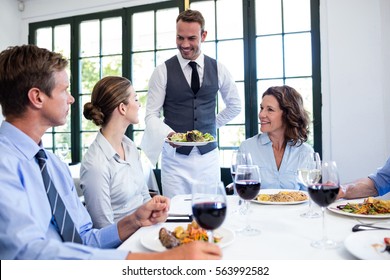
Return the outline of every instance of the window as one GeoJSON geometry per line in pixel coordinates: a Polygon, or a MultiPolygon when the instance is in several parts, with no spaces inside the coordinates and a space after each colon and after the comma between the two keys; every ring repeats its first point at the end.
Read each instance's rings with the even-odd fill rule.
{"type": "MultiPolygon", "coordinates": [[[[226,65],[235,79],[242,101],[243,109],[240,115],[218,131],[218,137],[222,166],[230,166],[231,153],[243,140],[258,133],[258,109],[262,93],[271,85],[288,84],[297,89],[304,97],[306,107],[314,120],[310,142],[317,151],[321,153],[321,114],[319,32],[319,0],[217,0],[197,1],[190,2],[190,8],[200,10],[205,17],[208,34],[202,49],[205,53],[226,65]]],[[[30,24],[30,42],[52,50],[61,52],[70,59],[71,91],[76,101],[72,107],[70,117],[66,125],[48,131],[44,137],[44,145],[55,152],[59,143],[66,142],[72,149],[66,160],[73,163],[81,161],[83,154],[95,137],[98,128],[82,116],[83,105],[88,101],[94,84],[103,77],[109,75],[121,75],[131,80],[138,94],[142,108],[146,107],[146,97],[149,79],[155,67],[177,53],[175,41],[175,21],[178,13],[185,8],[175,0],[164,2],[44,22],[30,24]]],[[[145,110],[140,110],[140,123],[129,127],[127,134],[139,145],[145,128],[144,117],[145,110]]],[[[218,111],[224,107],[223,102],[218,101],[218,111]]]]}

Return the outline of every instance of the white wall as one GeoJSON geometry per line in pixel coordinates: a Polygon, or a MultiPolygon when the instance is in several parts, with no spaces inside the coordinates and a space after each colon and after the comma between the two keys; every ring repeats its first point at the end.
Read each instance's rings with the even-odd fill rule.
{"type": "Polygon", "coordinates": [[[389,27],[390,6],[388,0],[321,0],[321,34],[323,109],[323,158],[337,160],[340,171],[340,175],[343,182],[352,180],[358,177],[362,177],[372,172],[384,162],[390,154],[389,136],[390,128],[388,124],[390,120],[389,111],[389,89],[385,85],[386,80],[390,77],[387,66],[390,62],[388,51],[390,34],[389,27]]]}
{"type": "Polygon", "coordinates": [[[21,28],[21,12],[18,11],[17,1],[13,0],[0,0],[0,51],[12,45],[17,45],[19,42],[19,35],[21,28]]]}
{"type": "MultiPolygon", "coordinates": [[[[320,0],[321,44],[323,111],[323,158],[336,160],[339,166],[341,178],[343,182],[368,175],[383,163],[390,155],[390,96],[389,87],[385,84],[390,77],[390,51],[390,0],[320,0]]],[[[18,44],[27,43],[28,23],[57,18],[155,2],[160,2],[153,0],[146,1],[138,0],[121,1],[99,0],[69,0],[65,1],[43,0],[26,0],[26,6],[25,11],[21,13],[21,27],[14,19],[10,21],[16,23],[6,26],[10,33],[6,39],[1,38],[0,49],[15,42],[15,34],[19,34],[18,44]]],[[[3,26],[3,16],[17,15],[17,4],[9,5],[16,0],[0,0],[1,5],[0,20],[3,26]],[[3,2],[7,4],[5,8],[13,11],[4,13],[3,2]]]]}
{"type": "MultiPolygon", "coordinates": [[[[18,9],[17,2],[14,0],[0,0],[0,51],[5,49],[10,46],[19,44],[20,40],[19,39],[19,33],[21,29],[21,13],[18,9]]],[[[0,123],[3,119],[2,111],[0,106],[0,123]]]]}

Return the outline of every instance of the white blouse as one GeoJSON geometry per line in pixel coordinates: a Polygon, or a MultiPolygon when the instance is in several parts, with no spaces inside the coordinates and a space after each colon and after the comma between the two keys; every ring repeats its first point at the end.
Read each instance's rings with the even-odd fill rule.
{"type": "Polygon", "coordinates": [[[99,132],[95,140],[89,148],[83,159],[80,171],[80,186],[83,192],[87,209],[91,216],[94,228],[101,228],[105,226],[116,222],[126,215],[134,212],[137,208],[150,199],[149,191],[144,178],[139,152],[135,144],[128,137],[124,136],[122,142],[125,153],[125,160],[121,160],[119,156],[103,135],[99,132]]]}

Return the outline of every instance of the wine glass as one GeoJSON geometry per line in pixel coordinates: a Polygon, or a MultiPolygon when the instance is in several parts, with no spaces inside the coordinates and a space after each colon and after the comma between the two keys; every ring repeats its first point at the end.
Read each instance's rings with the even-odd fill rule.
{"type": "Polygon", "coordinates": [[[221,226],[225,219],[227,210],[226,194],[225,189],[223,182],[205,182],[195,182],[192,186],[192,212],[195,219],[199,226],[206,230],[208,235],[208,241],[214,243],[213,230],[214,230],[221,226]]]}
{"type": "Polygon", "coordinates": [[[56,144],[56,148],[58,156],[59,156],[62,161],[66,161],[67,157],[69,153],[69,147],[68,143],[64,142],[62,143],[60,143],[56,144]]]}
{"type": "MultiPolygon", "coordinates": [[[[306,189],[309,185],[313,185],[318,183],[321,177],[321,162],[319,154],[316,152],[308,152],[300,154],[299,158],[298,175],[298,183],[303,184],[306,189]]],[[[308,218],[319,218],[321,215],[313,210],[311,198],[309,196],[309,206],[306,212],[301,214],[301,217],[308,218]]]]}
{"type": "Polygon", "coordinates": [[[323,220],[322,225],[323,228],[322,231],[323,236],[321,240],[311,242],[311,245],[316,248],[327,249],[331,249],[339,247],[341,243],[328,239],[326,230],[325,217],[325,208],[335,201],[337,197],[340,187],[339,172],[338,174],[337,166],[335,161],[326,161],[322,163],[321,174],[322,177],[319,183],[315,184],[310,184],[308,187],[308,192],[310,196],[315,203],[321,207],[323,220]]]}
{"type": "Polygon", "coordinates": [[[259,229],[252,228],[249,223],[249,219],[248,217],[250,206],[250,200],[254,199],[258,194],[260,190],[261,183],[260,174],[258,166],[254,165],[238,165],[235,176],[235,186],[237,194],[244,200],[244,206],[240,209],[245,212],[242,214],[246,215],[246,225],[244,229],[237,231],[245,235],[256,235],[260,233],[259,229]]]}
{"type": "MultiPolygon", "coordinates": [[[[246,152],[238,150],[234,150],[232,154],[231,165],[230,171],[231,169],[231,171],[233,191],[233,193],[235,189],[234,184],[235,177],[237,166],[238,165],[253,165],[251,154],[248,152],[246,152]]],[[[232,191],[228,190],[230,194],[230,192],[232,191]]],[[[241,206],[241,201],[239,203],[241,206]]]]}

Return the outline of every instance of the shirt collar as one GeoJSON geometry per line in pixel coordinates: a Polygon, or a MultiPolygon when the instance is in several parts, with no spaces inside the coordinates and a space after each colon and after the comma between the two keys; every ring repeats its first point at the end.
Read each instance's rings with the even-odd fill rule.
{"type": "MultiPolygon", "coordinates": [[[[109,160],[113,158],[118,158],[119,160],[119,156],[115,150],[109,142],[104,136],[101,132],[100,129],[96,137],[96,141],[99,146],[106,157],[109,160]]],[[[127,143],[131,143],[131,140],[124,135],[122,139],[122,142],[127,143]]]]}
{"type": "Polygon", "coordinates": [[[0,130],[0,136],[8,138],[9,143],[15,147],[15,149],[19,150],[21,154],[22,154],[29,160],[33,159],[39,150],[43,149],[42,142],[38,145],[35,141],[22,131],[10,123],[4,120],[1,125],[0,130]]]}
{"type": "Polygon", "coordinates": [[[109,160],[114,157],[117,153],[116,152],[112,146],[108,141],[103,135],[100,130],[99,131],[96,137],[96,141],[99,147],[101,148],[102,152],[106,157],[109,160]]]}
{"type": "Polygon", "coordinates": [[[261,144],[264,145],[269,144],[271,141],[268,135],[268,133],[260,133],[258,137],[261,144]]]}
{"type": "MultiPolygon", "coordinates": [[[[182,69],[187,66],[190,61],[192,61],[193,60],[184,59],[179,52],[177,55],[178,60],[182,69]]],[[[202,51],[196,60],[194,60],[198,65],[199,67],[203,68],[204,66],[204,53],[203,55],[202,51]]]]}
{"type": "MultiPolygon", "coordinates": [[[[258,136],[258,138],[261,144],[264,145],[271,143],[271,141],[269,137],[268,133],[260,133],[258,136]]],[[[292,140],[290,140],[286,142],[288,143],[288,144],[292,142],[292,140]]]]}

